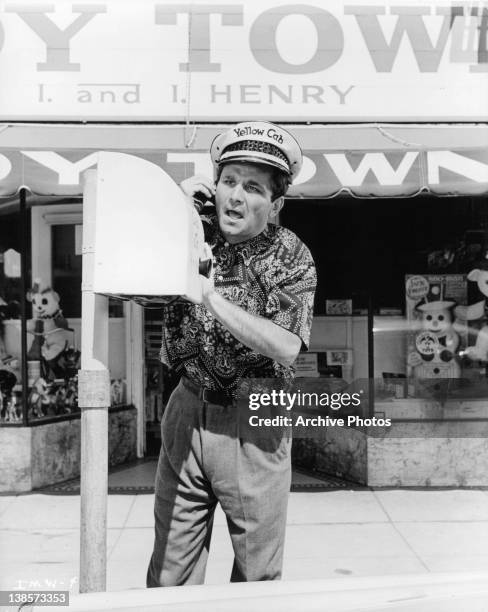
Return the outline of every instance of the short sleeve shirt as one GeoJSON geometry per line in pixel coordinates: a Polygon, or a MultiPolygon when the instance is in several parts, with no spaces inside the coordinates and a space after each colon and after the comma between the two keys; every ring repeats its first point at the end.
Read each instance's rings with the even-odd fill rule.
{"type": "MultiPolygon", "coordinates": [[[[230,245],[220,233],[216,216],[205,218],[210,228],[215,271],[215,289],[220,295],[253,315],[266,318],[299,336],[302,341],[302,348],[307,348],[309,343],[316,279],[315,265],[308,249],[294,233],[283,227],[271,224],[259,235],[247,241],[230,245]]],[[[238,341],[203,305],[186,302],[179,302],[165,306],[161,358],[164,363],[182,373],[196,383],[206,388],[232,392],[243,378],[281,378],[289,381],[294,375],[294,367],[286,367],[267,357],[255,352],[238,341]]]]}

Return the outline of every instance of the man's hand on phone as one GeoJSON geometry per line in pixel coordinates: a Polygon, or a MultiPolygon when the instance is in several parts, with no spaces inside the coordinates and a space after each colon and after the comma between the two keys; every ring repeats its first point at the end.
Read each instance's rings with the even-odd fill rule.
{"type": "Polygon", "coordinates": [[[214,197],[216,189],[213,180],[203,175],[195,175],[183,180],[180,184],[181,189],[188,197],[192,198],[197,194],[201,194],[207,201],[214,197]]]}

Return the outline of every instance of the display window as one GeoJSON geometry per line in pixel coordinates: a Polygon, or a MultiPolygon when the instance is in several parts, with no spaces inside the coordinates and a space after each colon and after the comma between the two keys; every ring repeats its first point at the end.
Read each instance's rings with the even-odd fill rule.
{"type": "Polygon", "coordinates": [[[431,400],[443,404],[449,400],[486,397],[487,324],[485,302],[487,296],[488,260],[484,259],[488,244],[488,215],[485,197],[445,197],[420,196],[400,199],[368,199],[338,198],[334,200],[289,201],[281,213],[281,222],[295,231],[309,246],[316,261],[318,276],[312,344],[325,359],[326,367],[316,368],[319,375],[372,379],[376,403],[388,400],[431,400]],[[339,350],[346,351],[341,368],[331,356],[339,350]]]}
{"type": "MultiPolygon", "coordinates": [[[[0,228],[0,421],[1,425],[18,424],[28,425],[77,416],[80,412],[78,405],[78,374],[81,364],[81,344],[82,224],[81,201],[61,205],[54,202],[36,204],[28,201],[23,224],[18,203],[4,204],[0,210],[1,219],[0,228]],[[21,252],[25,252],[25,271],[21,265],[21,252]]],[[[126,327],[123,302],[109,299],[109,333],[111,344],[109,360],[111,381],[110,398],[112,407],[127,405],[126,346],[126,327]]]]}

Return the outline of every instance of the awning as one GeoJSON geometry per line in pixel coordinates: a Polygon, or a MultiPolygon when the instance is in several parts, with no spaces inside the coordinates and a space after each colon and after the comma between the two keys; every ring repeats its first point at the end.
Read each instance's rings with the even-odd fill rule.
{"type": "MultiPolygon", "coordinates": [[[[289,196],[300,198],[331,198],[343,194],[361,198],[384,197],[411,197],[424,192],[442,196],[479,195],[488,193],[488,124],[432,124],[422,125],[378,124],[322,125],[286,125],[302,145],[305,159],[303,169],[296,182],[290,189],[289,196]]],[[[12,197],[23,185],[36,195],[51,196],[82,195],[82,172],[97,165],[97,151],[120,151],[144,158],[163,167],[177,182],[195,173],[211,175],[212,170],[208,153],[209,145],[216,134],[229,127],[224,125],[145,125],[123,124],[110,125],[32,124],[1,124],[0,129],[0,197],[12,197]]]]}

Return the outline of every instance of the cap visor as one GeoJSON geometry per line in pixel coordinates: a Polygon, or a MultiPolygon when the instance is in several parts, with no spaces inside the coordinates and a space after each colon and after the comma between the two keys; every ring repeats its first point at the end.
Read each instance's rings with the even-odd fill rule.
{"type": "Polygon", "coordinates": [[[232,151],[223,153],[218,161],[218,164],[233,162],[245,162],[269,165],[279,169],[291,176],[291,172],[289,166],[284,162],[274,157],[264,153],[252,152],[247,152],[242,150],[240,151],[232,151]]]}

